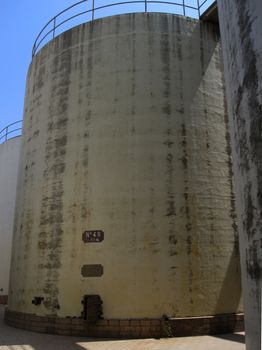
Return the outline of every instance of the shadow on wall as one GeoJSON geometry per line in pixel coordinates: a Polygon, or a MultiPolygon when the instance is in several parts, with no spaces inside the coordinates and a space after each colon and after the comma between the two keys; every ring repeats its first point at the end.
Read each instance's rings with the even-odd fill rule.
{"type": "MultiPolygon", "coordinates": [[[[222,286],[217,303],[216,309],[215,310],[215,314],[219,314],[219,309],[221,309],[221,306],[228,308],[229,307],[237,312],[238,312],[242,294],[241,279],[239,279],[239,285],[236,285],[235,280],[231,278],[236,274],[240,274],[241,267],[240,266],[240,260],[238,251],[236,247],[232,252],[226,273],[222,286]],[[234,298],[229,298],[229,295],[234,295],[234,298]]],[[[237,326],[233,324],[232,327],[237,326]]],[[[234,330],[232,328],[232,333],[234,330]]]]}
{"type": "MultiPolygon", "coordinates": [[[[184,84],[188,87],[187,93],[190,101],[194,101],[194,98],[197,98],[197,94],[211,60],[219,42],[208,40],[208,38],[206,26],[213,25],[213,35],[219,40],[219,27],[216,32],[216,26],[207,22],[203,23],[199,22],[195,26],[194,30],[188,38],[185,46],[190,47],[194,41],[199,42],[199,32],[200,34],[200,40],[203,42],[208,41],[209,48],[208,56],[204,50],[199,52],[200,57],[196,56],[196,60],[200,58],[202,71],[192,68],[194,67],[186,65],[191,61],[183,60],[184,75],[183,79],[189,82],[184,84]],[[186,73],[190,71],[190,75],[186,73]]],[[[228,265],[219,295],[214,311],[214,315],[218,315],[221,314],[221,309],[230,310],[237,312],[238,312],[242,294],[241,281],[239,278],[239,284],[236,284],[236,279],[231,277],[237,274],[240,276],[240,259],[238,249],[236,245],[231,254],[228,265]],[[234,296],[234,299],[229,295],[234,296]]],[[[234,339],[237,339],[244,343],[244,336],[240,335],[236,335],[234,339]]],[[[232,324],[232,332],[236,329],[237,331],[237,319],[232,324]]],[[[184,107],[188,110],[188,114],[192,113],[191,110],[191,104],[184,107]]],[[[223,70],[222,63],[216,63],[221,65],[221,73],[223,70]]],[[[233,228],[232,229],[232,238],[234,237],[233,228]]],[[[198,118],[194,114],[192,118],[198,118]]]]}
{"type": "MultiPolygon", "coordinates": [[[[239,306],[241,301],[242,293],[241,281],[240,277],[238,286],[235,279],[231,276],[241,275],[240,259],[239,255],[238,246],[235,246],[231,254],[224,280],[220,292],[214,312],[215,316],[221,314],[221,308],[223,309],[234,310],[236,313],[239,312],[239,306]],[[230,298],[229,295],[234,295],[234,298],[230,298]]],[[[195,97],[207,69],[216,49],[217,45],[214,41],[209,41],[209,56],[202,57],[203,52],[200,52],[201,67],[203,71],[198,71],[186,66],[186,60],[182,63],[185,68],[185,76],[184,79],[190,79],[190,84],[186,85],[191,88],[187,92],[190,96],[191,101],[193,101],[195,97]],[[190,76],[186,74],[186,72],[190,72],[190,76]]],[[[207,40],[206,31],[206,26],[210,24],[207,22],[203,23],[199,22],[196,26],[195,29],[188,38],[188,46],[192,45],[192,42],[199,40],[199,32],[201,33],[200,38],[201,42],[207,40]]],[[[241,334],[236,334],[232,335],[218,336],[222,339],[226,339],[243,343],[245,343],[245,336],[241,334]]],[[[217,26],[217,33],[214,24],[212,24],[213,28],[213,35],[219,37],[219,29],[217,26]]],[[[237,332],[237,321],[236,318],[232,326],[232,331],[233,333],[235,328],[237,332]]],[[[221,65],[221,71],[223,70],[222,63],[221,65]]],[[[232,230],[232,239],[233,237],[233,228],[232,230]]],[[[188,106],[185,108],[189,108],[192,106],[188,106]]]]}
{"type": "MultiPolygon", "coordinates": [[[[191,46],[200,41],[200,45],[207,45],[209,50],[204,50],[201,48],[195,51],[199,54],[199,57],[195,56],[194,58],[196,61],[199,60],[201,64],[201,70],[199,70],[198,65],[192,66],[192,60],[183,59],[183,56],[181,58],[182,63],[181,65],[183,72],[184,86],[187,86],[187,96],[188,100],[193,104],[195,98],[203,81],[204,76],[213,57],[219,41],[219,28],[212,24],[205,22],[197,21],[193,32],[189,34],[187,38],[188,39],[184,38],[184,52],[181,54],[184,55],[188,52],[192,51],[191,46]],[[214,38],[218,40],[210,40],[210,33],[212,33],[214,38]],[[212,29],[206,30],[209,25],[212,29]]],[[[192,105],[185,105],[184,107],[189,110],[185,113],[191,114],[192,105]]]]}

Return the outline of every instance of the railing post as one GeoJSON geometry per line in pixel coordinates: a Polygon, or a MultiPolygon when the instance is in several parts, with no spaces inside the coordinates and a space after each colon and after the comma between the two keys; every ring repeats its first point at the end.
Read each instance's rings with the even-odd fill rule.
{"type": "Polygon", "coordinates": [[[94,20],[95,10],[95,0],[92,0],[92,20],[94,20]]]}
{"type": "Polygon", "coordinates": [[[185,16],[186,15],[185,8],[185,0],[183,0],[183,6],[182,4],[183,8],[183,15],[185,16]]]}
{"type": "Polygon", "coordinates": [[[200,19],[200,0],[197,0],[198,11],[198,15],[200,19]]]}
{"type": "Polygon", "coordinates": [[[54,17],[53,28],[53,38],[55,38],[56,22],[56,17],[54,17]]]}
{"type": "Polygon", "coordinates": [[[7,141],[8,133],[8,125],[6,128],[5,141],[7,141]]]}
{"type": "Polygon", "coordinates": [[[145,0],[145,11],[147,14],[147,0],[145,0]]]}

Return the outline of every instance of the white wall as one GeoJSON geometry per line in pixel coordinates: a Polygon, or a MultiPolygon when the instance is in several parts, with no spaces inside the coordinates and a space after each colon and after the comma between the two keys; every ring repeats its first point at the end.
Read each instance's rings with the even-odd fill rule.
{"type": "Polygon", "coordinates": [[[16,190],[19,157],[21,141],[21,137],[17,137],[0,144],[0,297],[8,295],[9,274],[10,266],[11,246],[12,238],[13,224],[15,204],[16,190]]]}

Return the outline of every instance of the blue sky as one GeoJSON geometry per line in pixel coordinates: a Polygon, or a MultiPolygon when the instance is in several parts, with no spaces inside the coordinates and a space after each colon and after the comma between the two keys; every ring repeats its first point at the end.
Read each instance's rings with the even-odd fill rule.
{"type": "MultiPolygon", "coordinates": [[[[6,1],[2,0],[0,5],[1,13],[1,24],[0,39],[2,51],[0,57],[1,74],[0,95],[0,130],[10,123],[22,119],[23,113],[23,104],[27,70],[31,60],[31,53],[33,44],[36,37],[43,26],[55,15],[66,8],[78,1],[66,0],[20,0],[6,1]]],[[[109,10],[101,10],[97,13],[97,17],[114,14],[117,9],[120,12],[137,12],[143,9],[140,5],[136,5],[125,5],[121,8],[112,8],[109,10]]],[[[171,7],[166,5],[154,5],[149,8],[150,11],[156,11],[161,9],[162,12],[171,12],[171,7]]],[[[115,3],[124,0],[96,0],[96,6],[101,6],[110,3],[115,3]]],[[[88,15],[83,16],[72,22],[68,25],[71,27],[87,20],[88,15]]],[[[78,12],[87,10],[88,2],[78,7],[78,12]]],[[[185,0],[188,5],[196,5],[197,0],[185,0]]],[[[182,3],[182,0],[170,0],[178,3],[182,3]]],[[[194,15],[189,9],[187,16],[194,15]]],[[[72,9],[69,15],[74,15],[74,10],[72,9]]],[[[64,26],[60,28],[63,31],[68,27],[64,26]]],[[[215,0],[208,0],[207,5],[215,0]]],[[[178,6],[176,11],[179,11],[178,6]]]]}

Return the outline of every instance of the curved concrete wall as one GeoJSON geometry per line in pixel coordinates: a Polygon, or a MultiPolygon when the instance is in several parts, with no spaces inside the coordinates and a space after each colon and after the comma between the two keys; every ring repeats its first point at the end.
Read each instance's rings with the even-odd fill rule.
{"type": "Polygon", "coordinates": [[[5,302],[8,294],[9,277],[11,254],[11,250],[13,231],[13,227],[15,208],[16,191],[19,159],[19,155],[21,144],[21,137],[17,137],[0,144],[0,303],[5,302]]]}
{"type": "Polygon", "coordinates": [[[261,300],[262,272],[261,234],[262,228],[261,220],[262,204],[262,169],[261,165],[262,153],[261,122],[262,100],[262,28],[261,24],[262,12],[262,2],[258,0],[237,0],[225,1],[219,0],[218,4],[225,65],[225,70],[230,118],[230,129],[231,133],[234,165],[234,171],[236,179],[236,191],[241,250],[241,261],[244,297],[246,338],[247,349],[260,350],[262,346],[261,341],[261,300]]]}
{"type": "Polygon", "coordinates": [[[159,318],[164,314],[174,317],[196,316],[234,313],[240,310],[240,277],[229,146],[228,141],[220,46],[217,27],[174,15],[154,14],[131,14],[103,19],[77,27],[65,33],[44,47],[33,60],[28,75],[24,122],[25,137],[22,151],[12,268],[10,310],[46,316],[80,316],[82,309],[81,300],[85,294],[98,294],[103,299],[104,318],[159,318]],[[82,233],[93,230],[104,231],[104,240],[99,243],[83,243],[82,233]],[[44,297],[40,305],[31,304],[35,297],[44,297]]]}

